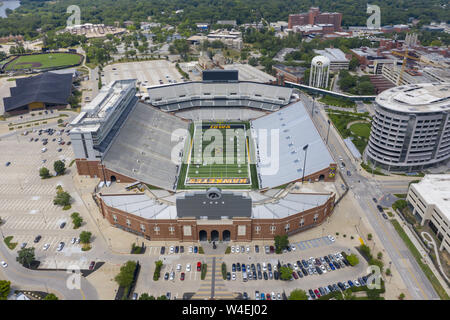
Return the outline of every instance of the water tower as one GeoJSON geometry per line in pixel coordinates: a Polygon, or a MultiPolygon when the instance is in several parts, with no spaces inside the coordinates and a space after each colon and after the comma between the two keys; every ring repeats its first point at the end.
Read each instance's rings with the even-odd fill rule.
{"type": "Polygon", "coordinates": [[[313,58],[311,64],[310,76],[309,81],[309,86],[320,88],[327,88],[328,86],[330,66],[330,61],[327,57],[319,55],[313,58]]]}

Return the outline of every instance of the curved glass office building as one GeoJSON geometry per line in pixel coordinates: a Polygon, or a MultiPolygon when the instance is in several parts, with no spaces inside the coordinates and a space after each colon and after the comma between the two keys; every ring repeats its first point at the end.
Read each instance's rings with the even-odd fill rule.
{"type": "Polygon", "coordinates": [[[365,159],[370,161],[373,165],[391,171],[411,172],[444,163],[450,159],[450,83],[428,83],[426,84],[416,84],[397,87],[384,91],[377,96],[375,115],[373,119],[369,142],[365,152],[365,159]]]}

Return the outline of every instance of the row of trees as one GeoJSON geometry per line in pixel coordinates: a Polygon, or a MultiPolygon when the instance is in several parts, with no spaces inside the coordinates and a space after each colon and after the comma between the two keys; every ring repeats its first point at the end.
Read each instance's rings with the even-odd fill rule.
{"type": "Polygon", "coordinates": [[[369,76],[352,76],[348,70],[340,70],[338,84],[341,90],[354,94],[363,95],[372,95],[375,93],[375,89],[373,85],[370,80],[369,76]]]}
{"type": "MultiPolygon", "coordinates": [[[[64,161],[58,160],[54,162],[53,167],[53,168],[57,175],[62,175],[64,174],[66,169],[64,161]]],[[[39,174],[42,179],[46,179],[51,177],[50,172],[46,167],[42,167],[39,171],[39,174]]]]}

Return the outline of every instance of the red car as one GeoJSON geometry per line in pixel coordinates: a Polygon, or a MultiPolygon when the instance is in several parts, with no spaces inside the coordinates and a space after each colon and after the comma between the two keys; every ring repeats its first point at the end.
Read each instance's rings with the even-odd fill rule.
{"type": "Polygon", "coordinates": [[[95,261],[91,261],[90,265],[89,266],[89,270],[93,270],[95,265],[95,261]]]}
{"type": "Polygon", "coordinates": [[[197,265],[197,271],[201,271],[201,262],[198,262],[197,265]]]}
{"type": "Polygon", "coordinates": [[[184,281],[185,277],[185,273],[183,272],[182,271],[180,278],[181,281],[184,281]]]}
{"type": "Polygon", "coordinates": [[[320,298],[321,297],[320,292],[316,289],[315,288],[314,292],[317,298],[320,298]]]}
{"type": "Polygon", "coordinates": [[[267,293],[266,296],[266,300],[271,300],[271,297],[269,293],[267,293]]]}
{"type": "Polygon", "coordinates": [[[270,246],[270,252],[272,255],[275,251],[275,250],[274,246],[270,246]]]}
{"type": "Polygon", "coordinates": [[[292,272],[293,277],[296,279],[298,279],[298,276],[296,272],[292,272]]]}

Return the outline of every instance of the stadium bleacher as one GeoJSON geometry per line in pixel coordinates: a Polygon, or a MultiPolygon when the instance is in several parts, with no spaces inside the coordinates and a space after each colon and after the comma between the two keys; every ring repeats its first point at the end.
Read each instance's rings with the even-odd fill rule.
{"type": "MultiPolygon", "coordinates": [[[[168,114],[148,105],[142,103],[138,103],[129,116],[115,138],[111,146],[105,155],[103,161],[107,168],[146,183],[169,190],[175,190],[179,170],[179,166],[171,160],[172,152],[172,146],[175,146],[177,142],[171,142],[173,132],[178,129],[184,129],[187,135],[188,123],[177,117],[168,114]]],[[[186,136],[181,133],[177,137],[181,139],[186,139],[186,136]]]]}
{"type": "Polygon", "coordinates": [[[292,88],[283,87],[252,82],[213,83],[203,82],[189,82],[185,83],[172,84],[150,87],[147,89],[151,104],[165,111],[171,112],[188,108],[197,107],[221,107],[240,106],[271,111],[276,111],[281,107],[288,104],[291,100],[292,92],[292,88]]]}

